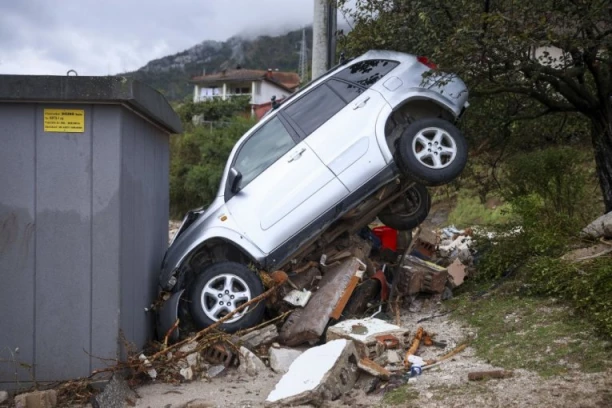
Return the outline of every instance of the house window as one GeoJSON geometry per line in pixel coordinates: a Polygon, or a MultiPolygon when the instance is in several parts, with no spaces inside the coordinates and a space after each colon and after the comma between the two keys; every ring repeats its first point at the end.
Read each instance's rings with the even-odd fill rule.
{"type": "Polygon", "coordinates": [[[261,95],[261,82],[256,82],[255,85],[255,94],[257,95],[261,95]]]}

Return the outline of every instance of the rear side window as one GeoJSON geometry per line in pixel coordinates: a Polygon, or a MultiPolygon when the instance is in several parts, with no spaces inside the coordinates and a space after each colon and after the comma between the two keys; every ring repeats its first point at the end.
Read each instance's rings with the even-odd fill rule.
{"type": "Polygon", "coordinates": [[[334,78],[343,79],[360,85],[366,88],[370,87],[383,77],[399,64],[399,62],[387,60],[365,60],[354,64],[335,75],[334,78]]]}
{"type": "Polygon", "coordinates": [[[365,89],[353,83],[350,83],[333,79],[331,79],[326,83],[335,91],[348,103],[365,91],[365,89]]]}
{"type": "Polygon", "coordinates": [[[285,112],[303,131],[307,135],[312,133],[323,124],[343,108],[346,104],[338,95],[327,86],[323,84],[310,92],[286,108],[285,112]]]}

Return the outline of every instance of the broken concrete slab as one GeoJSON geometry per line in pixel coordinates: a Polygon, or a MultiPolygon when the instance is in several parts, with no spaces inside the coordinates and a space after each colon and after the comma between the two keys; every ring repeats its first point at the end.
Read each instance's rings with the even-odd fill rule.
{"type": "Polygon", "coordinates": [[[333,320],[339,320],[342,315],[345,308],[356,287],[363,277],[366,268],[365,264],[362,264],[363,268],[362,270],[358,270],[352,277],[344,291],[344,292],[338,301],[330,316],[333,320]]]}
{"type": "Polygon", "coordinates": [[[224,371],[226,367],[223,365],[216,365],[209,367],[207,371],[207,376],[208,378],[212,378],[216,377],[224,371]]]}
{"type": "Polygon", "coordinates": [[[578,262],[583,260],[594,259],[612,252],[612,246],[603,243],[599,243],[587,248],[582,248],[570,251],[562,256],[561,259],[567,261],[578,262]]]}
{"type": "Polygon", "coordinates": [[[363,358],[358,361],[358,367],[362,370],[371,375],[378,378],[382,379],[386,381],[390,378],[391,374],[389,371],[375,362],[367,358],[363,358]]]}
{"type": "Polygon", "coordinates": [[[588,238],[594,239],[598,239],[603,237],[608,238],[612,238],[612,210],[598,218],[582,230],[582,236],[588,238]]]}
{"type": "Polygon", "coordinates": [[[354,341],[356,349],[360,357],[366,357],[374,360],[384,352],[389,349],[399,349],[410,344],[410,335],[409,330],[404,329],[399,326],[388,323],[383,320],[374,318],[366,318],[364,319],[358,319],[346,320],[328,328],[326,335],[326,341],[329,342],[338,339],[348,339],[354,341]]]}
{"type": "Polygon", "coordinates": [[[289,346],[297,346],[304,343],[314,343],[318,341],[325,329],[330,315],[355,274],[361,268],[362,262],[353,257],[330,269],[325,275],[319,284],[320,288],[312,297],[305,308],[295,310],[286,321],[280,331],[280,340],[285,344],[289,346]]]}
{"type": "MultiPolygon", "coordinates": [[[[46,390],[44,391],[36,391],[28,393],[21,394],[16,396],[14,400],[15,408],[54,408],[57,404],[57,392],[54,390],[46,390]]],[[[110,405],[106,405],[100,408],[110,407],[110,405]]]]}
{"type": "Polygon", "coordinates": [[[249,333],[244,335],[239,338],[239,343],[248,348],[253,349],[262,345],[270,344],[276,340],[278,336],[278,332],[277,328],[274,324],[270,324],[258,330],[249,333]]]}
{"type": "Polygon", "coordinates": [[[320,405],[325,400],[334,400],[352,389],[358,375],[357,363],[359,359],[356,350],[352,341],[344,339],[338,339],[322,345],[308,349],[295,360],[288,371],[281,379],[267,397],[265,406],[270,407],[305,404],[309,403],[316,406],[320,405]]]}
{"type": "Polygon", "coordinates": [[[239,371],[247,374],[251,376],[257,376],[260,372],[264,372],[267,368],[263,362],[253,353],[245,347],[241,347],[239,352],[240,356],[240,362],[239,371]]]}
{"type": "Polygon", "coordinates": [[[120,374],[114,374],[111,379],[104,388],[103,392],[95,396],[95,400],[97,408],[111,408],[124,406],[128,400],[134,402],[136,401],[137,397],[136,393],[130,388],[126,380],[120,374]]]}
{"type": "Polygon", "coordinates": [[[289,368],[294,361],[304,352],[300,350],[291,349],[287,348],[277,348],[271,347],[269,350],[269,359],[270,367],[274,372],[283,374],[288,372],[289,368]]]}
{"type": "Polygon", "coordinates": [[[403,359],[399,352],[396,350],[387,350],[386,355],[386,360],[388,364],[392,364],[393,365],[402,363],[403,359]]]}
{"type": "Polygon", "coordinates": [[[0,391],[0,404],[2,404],[6,402],[8,400],[9,396],[8,392],[6,391],[0,391]]]}

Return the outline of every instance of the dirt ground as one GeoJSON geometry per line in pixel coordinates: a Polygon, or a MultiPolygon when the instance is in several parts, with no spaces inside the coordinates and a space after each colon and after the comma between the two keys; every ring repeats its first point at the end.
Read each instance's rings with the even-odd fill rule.
{"type": "MultiPolygon", "coordinates": [[[[326,403],[330,407],[384,407],[388,406],[419,407],[504,407],[508,406],[525,407],[612,407],[612,372],[589,374],[574,371],[570,374],[548,378],[543,378],[536,373],[525,370],[515,370],[513,377],[505,379],[469,382],[467,376],[469,372],[505,368],[495,367],[476,357],[474,349],[469,347],[455,357],[427,370],[419,377],[413,378],[399,388],[385,392],[381,390],[367,396],[364,390],[371,377],[362,375],[352,392],[336,401],[326,403]]],[[[155,384],[142,387],[136,390],[140,397],[136,403],[136,407],[153,407],[173,408],[184,407],[187,403],[196,399],[206,400],[210,407],[262,407],[268,394],[281,377],[269,370],[256,377],[252,377],[239,373],[237,369],[231,369],[209,382],[201,381],[180,385],[155,384]]],[[[475,330],[460,323],[446,315],[418,323],[420,319],[439,314],[443,305],[425,300],[420,311],[414,313],[407,310],[402,311],[402,326],[415,329],[421,325],[428,333],[435,333],[434,340],[447,342],[446,349],[434,347],[421,347],[421,355],[424,359],[440,356],[478,334],[475,330]]],[[[393,388],[398,383],[390,382],[388,387],[393,388]]]]}

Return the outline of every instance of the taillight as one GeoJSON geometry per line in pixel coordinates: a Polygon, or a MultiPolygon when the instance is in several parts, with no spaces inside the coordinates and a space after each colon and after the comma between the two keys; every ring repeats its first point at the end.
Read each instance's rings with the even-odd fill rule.
{"type": "Polygon", "coordinates": [[[425,65],[431,69],[435,70],[438,68],[436,64],[430,61],[427,57],[423,56],[418,56],[417,59],[419,62],[425,65]]]}

